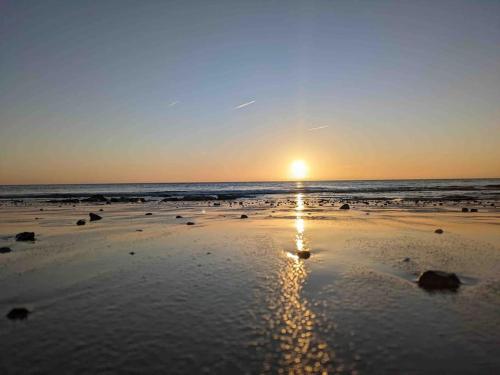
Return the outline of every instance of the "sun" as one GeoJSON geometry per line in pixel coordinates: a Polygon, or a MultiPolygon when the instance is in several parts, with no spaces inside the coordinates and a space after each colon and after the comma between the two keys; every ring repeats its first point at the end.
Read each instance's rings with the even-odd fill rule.
{"type": "Polygon", "coordinates": [[[306,178],[307,174],[307,164],[302,160],[297,160],[293,161],[290,167],[292,177],[295,179],[300,180],[306,178]]]}

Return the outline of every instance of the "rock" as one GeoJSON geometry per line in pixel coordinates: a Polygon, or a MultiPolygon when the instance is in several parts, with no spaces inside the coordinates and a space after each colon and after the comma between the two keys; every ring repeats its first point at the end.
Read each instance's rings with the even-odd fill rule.
{"type": "Polygon", "coordinates": [[[143,230],[141,229],[136,229],[137,232],[143,232],[143,230]]]}
{"type": "Polygon", "coordinates": [[[33,232],[21,232],[16,235],[16,241],[35,241],[35,233],[33,232]]]}
{"type": "Polygon", "coordinates": [[[153,214],[149,212],[144,215],[146,216],[150,216],[153,214]]]}
{"type": "Polygon", "coordinates": [[[81,226],[86,224],[86,221],[82,219],[78,220],[76,224],[77,226],[81,226]]]}
{"type": "Polygon", "coordinates": [[[48,203],[52,203],[67,204],[80,203],[80,200],[78,199],[55,199],[46,201],[48,203]]]}
{"type": "Polygon", "coordinates": [[[240,216],[240,219],[246,219],[249,217],[247,215],[243,214],[240,216]]]}
{"type": "Polygon", "coordinates": [[[17,308],[13,308],[6,316],[8,319],[13,320],[22,320],[27,319],[28,316],[30,312],[29,310],[23,307],[19,307],[17,308]]]}
{"type": "Polygon", "coordinates": [[[445,232],[443,230],[439,228],[440,229],[436,229],[435,232],[437,234],[441,234],[445,232]]]}
{"type": "Polygon", "coordinates": [[[469,209],[465,207],[463,209],[462,207],[462,212],[469,212],[469,209]]]}
{"type": "Polygon", "coordinates": [[[340,208],[340,209],[345,210],[351,209],[350,208],[349,204],[345,203],[347,204],[343,204],[340,208]]]}
{"type": "Polygon", "coordinates": [[[110,202],[117,203],[144,203],[146,200],[144,198],[140,197],[114,197],[110,199],[110,202]]]}
{"type": "Polygon", "coordinates": [[[193,222],[187,222],[186,225],[195,225],[195,223],[193,222]]]}
{"type": "Polygon", "coordinates": [[[448,289],[455,290],[460,286],[461,282],[455,273],[450,273],[442,271],[432,270],[428,270],[421,274],[418,280],[418,285],[425,289],[448,289]]]}
{"type": "Polygon", "coordinates": [[[176,219],[180,219],[183,217],[181,215],[177,215],[176,218],[176,219]]]}
{"type": "Polygon", "coordinates": [[[411,259],[408,257],[407,257],[403,259],[403,262],[410,262],[411,259]]]}
{"type": "Polygon", "coordinates": [[[0,253],[2,254],[9,253],[12,251],[11,248],[7,247],[1,247],[0,249],[0,253]]]}
{"type": "Polygon", "coordinates": [[[306,259],[310,258],[311,254],[310,251],[304,250],[297,252],[297,256],[301,259],[306,259]]]}
{"type": "Polygon", "coordinates": [[[478,212],[478,209],[474,208],[470,209],[470,212],[478,212]]]}
{"type": "Polygon", "coordinates": [[[134,255],[136,253],[132,251],[133,252],[129,252],[130,255],[134,255]]]}
{"type": "Polygon", "coordinates": [[[100,212],[104,212],[103,211],[102,207],[101,209],[99,209],[100,212]]]}
{"type": "Polygon", "coordinates": [[[102,195],[100,194],[96,194],[91,196],[90,197],[83,200],[83,201],[88,202],[108,202],[108,199],[102,195]]]}
{"type": "Polygon", "coordinates": [[[101,220],[102,218],[102,217],[98,215],[93,213],[89,213],[90,219],[90,221],[94,221],[101,220]]]}

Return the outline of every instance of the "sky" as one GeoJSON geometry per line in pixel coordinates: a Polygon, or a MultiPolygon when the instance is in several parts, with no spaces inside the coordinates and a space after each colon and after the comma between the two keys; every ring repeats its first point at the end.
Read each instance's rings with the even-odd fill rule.
{"type": "Polygon", "coordinates": [[[291,178],[289,165],[296,159],[306,162],[308,180],[500,177],[500,1],[258,1],[152,1],[50,1],[0,0],[0,184],[137,182],[242,181],[285,180],[291,178]]]}

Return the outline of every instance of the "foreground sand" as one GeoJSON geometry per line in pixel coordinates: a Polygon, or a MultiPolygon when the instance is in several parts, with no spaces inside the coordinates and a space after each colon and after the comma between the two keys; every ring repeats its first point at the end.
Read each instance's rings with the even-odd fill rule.
{"type": "Polygon", "coordinates": [[[459,206],[391,206],[358,205],[346,212],[300,195],[274,208],[260,200],[246,200],[244,205],[223,203],[220,207],[201,202],[58,206],[53,204],[16,205],[4,204],[0,209],[0,246],[10,246],[13,252],[0,255],[0,312],[5,315],[12,307],[24,306],[33,312],[25,322],[0,319],[1,351],[0,373],[276,373],[357,373],[361,374],[496,373],[500,367],[500,209],[480,206],[479,213],[462,213],[459,206]],[[418,274],[428,268],[456,272],[464,283],[457,292],[426,292],[414,283],[418,274]],[[20,231],[35,231],[36,243],[15,242],[13,236],[20,231]],[[77,219],[88,219],[88,212],[98,212],[104,219],[76,227],[77,219]],[[311,251],[311,258],[302,261],[295,254],[302,249],[311,251]],[[435,228],[443,228],[444,234],[434,234],[435,228]]]}

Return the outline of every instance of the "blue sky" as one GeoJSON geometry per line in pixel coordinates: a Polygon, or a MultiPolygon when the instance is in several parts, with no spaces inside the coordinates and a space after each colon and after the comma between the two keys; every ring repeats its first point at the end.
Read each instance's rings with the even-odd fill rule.
{"type": "Polygon", "coordinates": [[[311,178],[368,178],[485,177],[500,176],[500,1],[73,1],[1,1],[0,14],[0,183],[61,182],[247,180],[286,179],[286,166],[296,158],[305,159],[310,166],[311,178]]]}

